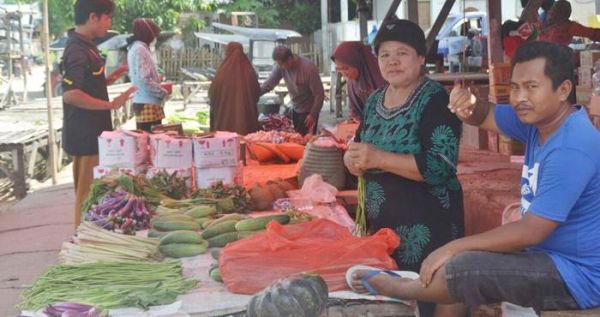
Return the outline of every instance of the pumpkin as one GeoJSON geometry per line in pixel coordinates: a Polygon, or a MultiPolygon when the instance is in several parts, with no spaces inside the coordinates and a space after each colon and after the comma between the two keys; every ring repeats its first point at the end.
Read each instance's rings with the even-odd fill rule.
{"type": "Polygon", "coordinates": [[[272,284],[260,293],[253,296],[248,305],[247,312],[247,317],[314,317],[319,316],[326,307],[328,295],[328,289],[324,280],[319,275],[305,274],[300,274],[281,279],[272,284]]]}

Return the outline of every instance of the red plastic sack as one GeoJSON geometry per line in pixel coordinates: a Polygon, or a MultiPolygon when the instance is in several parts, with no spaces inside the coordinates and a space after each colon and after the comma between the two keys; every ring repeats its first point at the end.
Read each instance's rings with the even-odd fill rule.
{"type": "Polygon", "coordinates": [[[389,256],[399,245],[400,239],[396,233],[389,229],[381,229],[372,236],[361,238],[352,236],[347,229],[327,219],[321,219],[294,225],[283,226],[274,221],[268,223],[266,232],[226,245],[220,255],[219,268],[228,292],[244,294],[255,294],[280,278],[303,272],[318,273],[326,282],[330,291],[349,290],[345,280],[345,272],[352,266],[361,264],[388,269],[397,269],[396,262],[389,256]]]}

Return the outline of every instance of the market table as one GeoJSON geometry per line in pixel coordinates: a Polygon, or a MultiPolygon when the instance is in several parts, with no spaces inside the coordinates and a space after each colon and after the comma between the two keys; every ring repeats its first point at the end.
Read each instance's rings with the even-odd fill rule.
{"type": "MultiPolygon", "coordinates": [[[[158,316],[161,314],[172,313],[168,316],[192,316],[196,317],[221,316],[245,316],[246,306],[252,296],[228,293],[223,284],[213,281],[208,274],[209,267],[214,261],[208,252],[199,256],[182,259],[184,275],[195,278],[199,280],[199,287],[179,297],[176,303],[151,308],[148,313],[136,308],[114,309],[109,312],[111,317],[136,317],[158,316]]],[[[414,310],[402,303],[378,300],[371,296],[359,295],[349,291],[342,291],[329,293],[328,307],[326,316],[330,317],[347,316],[382,316],[410,317],[414,316],[414,310]]]]}

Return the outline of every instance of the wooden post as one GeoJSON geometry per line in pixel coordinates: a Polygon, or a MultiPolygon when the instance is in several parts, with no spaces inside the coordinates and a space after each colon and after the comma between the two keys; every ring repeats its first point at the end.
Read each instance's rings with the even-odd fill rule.
{"type": "Polygon", "coordinates": [[[55,133],[53,125],[52,92],[50,81],[50,67],[49,44],[48,2],[48,0],[43,0],[43,34],[44,52],[46,80],[47,102],[48,131],[49,163],[52,179],[52,184],[58,184],[57,171],[56,152],[55,145],[56,145],[55,138],[55,133]]]}
{"type": "MultiPolygon", "coordinates": [[[[328,49],[329,45],[328,26],[329,21],[328,16],[329,18],[328,11],[328,0],[321,0],[321,47],[323,56],[328,56],[330,52],[328,49]]],[[[326,68],[326,65],[322,65],[321,72],[326,72],[330,71],[326,68]]],[[[325,60],[323,64],[326,64],[325,60]]]]}
{"type": "Polygon", "coordinates": [[[501,2],[496,0],[487,0],[488,16],[488,23],[489,27],[488,42],[488,64],[499,63],[503,61],[503,54],[501,34],[500,29],[502,18],[501,2]]]}
{"type": "Polygon", "coordinates": [[[14,173],[15,178],[14,180],[15,184],[14,188],[15,192],[15,196],[17,199],[21,199],[26,196],[27,190],[27,184],[25,167],[24,160],[24,144],[19,144],[17,148],[12,151],[13,162],[14,166],[15,174],[14,173]]]}
{"type": "Polygon", "coordinates": [[[19,11],[17,15],[18,19],[19,36],[19,40],[21,55],[21,64],[24,88],[23,92],[22,101],[23,103],[27,102],[28,97],[27,82],[27,64],[25,51],[24,44],[23,33],[22,18],[22,14],[20,11],[21,3],[22,2],[18,1],[19,11]]]}
{"type": "Polygon", "coordinates": [[[418,4],[418,0],[407,0],[407,2],[408,20],[409,20],[417,24],[419,24],[419,19],[418,4]]]}
{"type": "MultiPolygon", "coordinates": [[[[357,8],[359,20],[360,35],[360,39],[361,41],[365,39],[368,35],[367,25],[369,10],[369,6],[366,0],[358,0],[358,6],[357,8]]],[[[325,56],[327,55],[322,55],[325,56]]]]}
{"type": "MultiPolygon", "coordinates": [[[[455,2],[455,0],[446,0],[428,35],[426,40],[427,56],[429,56],[431,50],[435,40],[441,28],[446,20],[451,9],[455,2]]],[[[493,2],[493,0],[488,0],[488,2],[493,2]]]]}

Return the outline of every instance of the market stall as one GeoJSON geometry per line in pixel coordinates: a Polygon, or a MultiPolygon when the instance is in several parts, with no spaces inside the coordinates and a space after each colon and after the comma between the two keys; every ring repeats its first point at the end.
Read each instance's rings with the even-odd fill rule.
{"type": "MultiPolygon", "coordinates": [[[[281,279],[295,280],[299,293],[309,280],[317,278],[325,289],[324,296],[312,300],[313,317],[315,311],[347,316],[374,315],[414,316],[414,311],[409,305],[388,298],[355,294],[349,290],[345,275],[348,268],[361,263],[384,269],[397,269],[390,254],[401,242],[392,230],[382,230],[369,237],[353,236],[354,221],[336,197],[338,190],[327,182],[327,175],[307,175],[299,182],[298,176],[303,166],[297,162],[305,157],[304,146],[330,148],[330,153],[341,153],[335,135],[311,139],[277,129],[244,138],[226,131],[189,137],[174,134],[119,130],[103,133],[99,138],[99,165],[94,170],[95,177],[90,194],[83,207],[85,222],[81,224],[73,238],[62,246],[58,265],[52,267],[24,291],[21,307],[25,316],[46,310],[48,314],[69,309],[82,310],[94,309],[108,311],[110,316],[213,316],[231,314],[242,316],[260,311],[264,302],[248,306],[253,297],[278,287],[271,284],[281,279]],[[267,158],[257,154],[256,144],[273,155],[267,158]],[[298,275],[304,272],[318,274],[313,277],[298,275]],[[247,150],[242,150],[241,142],[248,144],[247,150]],[[242,156],[247,156],[247,165],[243,164],[242,156]]],[[[262,122],[267,125],[283,124],[278,119],[262,122]]],[[[280,294],[274,301],[287,299],[280,294]]],[[[283,309],[279,302],[273,302],[278,309],[283,309]]]]}

